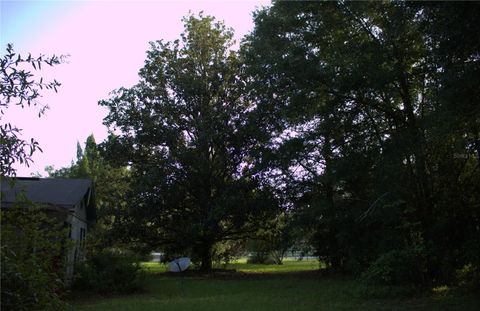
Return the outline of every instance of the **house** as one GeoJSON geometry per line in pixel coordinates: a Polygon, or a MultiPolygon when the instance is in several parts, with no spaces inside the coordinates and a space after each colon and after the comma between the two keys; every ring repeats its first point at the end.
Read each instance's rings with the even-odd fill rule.
{"type": "Polygon", "coordinates": [[[89,227],[95,222],[96,216],[93,187],[91,180],[85,179],[38,178],[30,178],[16,177],[13,184],[4,178],[1,180],[1,186],[0,190],[2,194],[1,203],[1,208],[7,210],[15,204],[19,195],[24,195],[27,200],[40,205],[47,215],[54,217],[69,227],[69,236],[74,242],[74,246],[69,251],[67,255],[67,272],[66,270],[67,283],[71,280],[73,276],[74,263],[83,258],[84,250],[85,240],[89,227]]]}

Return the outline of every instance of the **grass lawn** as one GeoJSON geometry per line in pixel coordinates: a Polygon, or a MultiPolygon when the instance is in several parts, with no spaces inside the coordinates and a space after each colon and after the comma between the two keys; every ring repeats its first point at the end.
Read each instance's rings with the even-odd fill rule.
{"type": "MultiPolygon", "coordinates": [[[[294,260],[284,260],[284,264],[280,265],[247,264],[245,259],[240,259],[234,262],[233,262],[226,266],[217,266],[214,268],[229,269],[234,269],[237,271],[248,273],[280,273],[300,271],[310,271],[317,270],[322,267],[316,259],[304,260],[300,261],[294,260]]],[[[146,262],[142,264],[145,269],[151,274],[162,273],[166,272],[169,268],[165,265],[154,262],[146,262]]]]}
{"type": "Polygon", "coordinates": [[[363,294],[363,287],[356,280],[328,277],[323,277],[314,271],[310,273],[305,271],[318,269],[318,262],[312,261],[286,261],[284,265],[279,266],[251,265],[241,261],[232,264],[227,268],[235,268],[238,272],[223,277],[191,276],[183,278],[165,275],[166,267],[155,263],[145,263],[144,265],[148,273],[145,292],[124,296],[102,297],[86,297],[72,300],[70,310],[117,310],[244,310],[436,310],[480,310],[480,297],[455,295],[449,292],[433,295],[425,295],[414,298],[384,298],[380,299],[368,298],[363,294]]]}

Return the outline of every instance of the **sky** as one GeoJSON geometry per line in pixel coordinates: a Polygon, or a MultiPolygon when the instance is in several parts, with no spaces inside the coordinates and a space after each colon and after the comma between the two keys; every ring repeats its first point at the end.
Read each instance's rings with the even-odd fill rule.
{"type": "Polygon", "coordinates": [[[178,38],[183,29],[182,18],[191,12],[195,14],[201,11],[225,22],[226,26],[234,29],[237,41],[253,29],[252,13],[258,8],[270,5],[270,0],[248,0],[238,1],[218,0],[204,1],[182,0],[172,1],[160,0],[138,1],[93,0],[73,1],[25,1],[21,0],[11,1],[0,0],[0,41],[2,57],[7,43],[13,43],[15,52],[25,55],[69,55],[67,63],[50,68],[42,67],[41,71],[33,72],[38,79],[50,80],[55,79],[62,84],[57,93],[50,91],[43,91],[40,103],[49,105],[49,110],[39,119],[37,107],[23,108],[9,107],[0,121],[3,125],[8,122],[22,129],[22,138],[29,140],[33,137],[39,142],[43,152],[36,152],[33,156],[34,163],[29,166],[17,165],[17,176],[29,176],[37,173],[48,176],[44,170],[47,165],[53,165],[56,169],[70,165],[75,158],[77,141],[83,145],[88,135],[93,133],[98,144],[108,136],[107,128],[101,123],[108,111],[96,103],[100,100],[109,98],[109,93],[115,89],[133,86],[138,80],[138,71],[143,65],[150,41],[161,40],[172,41],[178,38]]]}

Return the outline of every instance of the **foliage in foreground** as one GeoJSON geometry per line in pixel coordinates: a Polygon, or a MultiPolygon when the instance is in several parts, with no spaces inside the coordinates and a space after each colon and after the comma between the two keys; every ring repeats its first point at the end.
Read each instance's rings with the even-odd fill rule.
{"type": "MultiPolygon", "coordinates": [[[[0,176],[15,176],[16,171],[13,165],[17,162],[28,166],[32,161],[31,155],[37,150],[41,150],[38,143],[33,138],[29,141],[22,139],[20,129],[8,122],[4,123],[3,119],[9,108],[13,105],[20,106],[22,109],[26,106],[36,106],[40,105],[38,100],[41,96],[41,90],[48,89],[56,91],[60,84],[56,80],[48,82],[43,80],[43,78],[35,79],[31,69],[26,69],[31,67],[36,71],[41,69],[42,65],[54,66],[59,64],[64,61],[65,56],[56,56],[46,57],[42,55],[33,58],[29,53],[28,57],[21,56],[15,52],[12,44],[7,44],[6,50],[0,59],[0,152],[0,176]]],[[[49,106],[45,105],[40,107],[38,114],[40,118],[49,106]]]]}
{"type": "Polygon", "coordinates": [[[63,308],[62,295],[64,288],[65,270],[65,253],[69,246],[67,239],[67,232],[62,221],[60,221],[26,201],[20,201],[17,206],[0,210],[1,224],[1,306],[3,311],[13,310],[17,311],[28,310],[58,310],[63,308]]]}

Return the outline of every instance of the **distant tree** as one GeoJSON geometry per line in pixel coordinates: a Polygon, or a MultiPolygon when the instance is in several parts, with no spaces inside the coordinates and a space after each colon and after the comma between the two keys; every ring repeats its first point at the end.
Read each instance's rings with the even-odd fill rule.
{"type": "Polygon", "coordinates": [[[297,229],[289,214],[283,213],[271,219],[271,223],[267,226],[260,228],[252,238],[248,240],[246,245],[247,251],[254,253],[249,260],[249,262],[256,263],[267,263],[282,264],[284,258],[288,251],[293,249],[297,241],[300,241],[300,237],[297,234],[297,229]]]}
{"type": "Polygon", "coordinates": [[[92,180],[94,187],[95,199],[97,215],[96,234],[100,244],[111,246],[120,243],[119,231],[123,231],[120,224],[116,224],[124,215],[126,206],[125,197],[129,187],[129,170],[125,167],[115,167],[110,164],[102,154],[102,146],[96,144],[93,134],[86,138],[84,150],[78,142],[77,145],[77,159],[68,167],[56,169],[52,166],[46,166],[46,170],[50,177],[63,178],[87,178],[92,180]]]}
{"type": "MultiPolygon", "coordinates": [[[[42,55],[38,57],[33,57],[29,54],[27,58],[15,53],[12,44],[7,44],[6,52],[0,60],[0,121],[2,120],[7,109],[13,105],[19,106],[23,108],[26,106],[41,106],[38,113],[39,117],[44,114],[48,106],[39,104],[38,100],[41,96],[40,92],[44,89],[52,89],[56,92],[60,84],[55,80],[52,82],[44,82],[42,77],[38,80],[33,79],[35,75],[27,68],[31,67],[35,70],[40,70],[43,64],[51,66],[58,65],[64,60],[64,56],[56,56],[46,57],[42,55]]],[[[23,140],[20,136],[21,130],[11,123],[2,121],[0,125],[0,144],[1,148],[0,171],[0,176],[14,176],[16,171],[13,165],[17,162],[28,166],[32,161],[31,155],[37,150],[41,150],[37,141],[32,138],[30,141],[23,140]]]]}
{"type": "Polygon", "coordinates": [[[234,43],[232,31],[210,17],[205,17],[200,14],[199,18],[192,16],[185,18],[185,30],[180,40],[166,43],[159,41],[151,43],[144,66],[140,71],[141,82],[129,89],[122,88],[114,92],[112,98],[99,102],[110,110],[104,122],[120,135],[109,138],[113,156],[130,166],[132,175],[132,191],[128,199],[131,225],[130,237],[148,242],[150,246],[164,249],[173,254],[191,254],[194,260],[201,263],[201,269],[209,271],[212,267],[212,255],[216,243],[228,240],[238,240],[255,231],[277,204],[268,187],[261,187],[252,170],[250,151],[260,142],[255,138],[258,133],[255,125],[250,122],[249,115],[254,106],[243,97],[245,82],[240,79],[241,65],[237,53],[231,50],[234,43]]]}

